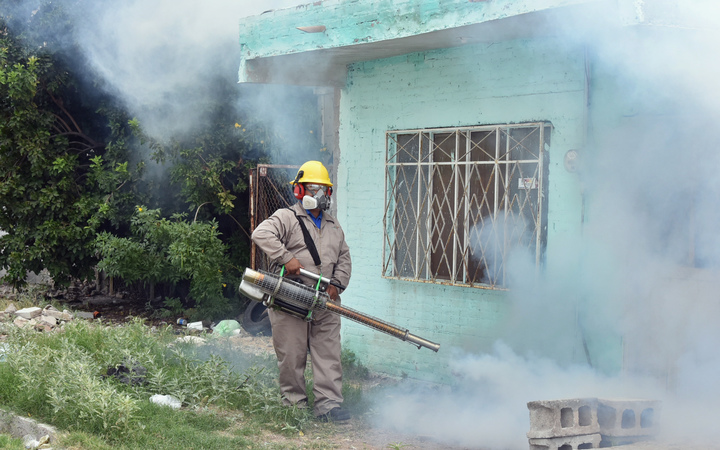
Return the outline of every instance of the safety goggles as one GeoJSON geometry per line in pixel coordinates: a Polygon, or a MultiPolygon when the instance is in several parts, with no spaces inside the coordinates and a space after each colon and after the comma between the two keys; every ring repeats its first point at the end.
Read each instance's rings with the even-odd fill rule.
{"type": "Polygon", "coordinates": [[[327,194],[327,190],[328,186],[320,184],[310,183],[306,183],[305,186],[306,191],[312,195],[315,195],[318,191],[322,190],[324,194],[327,194]]]}

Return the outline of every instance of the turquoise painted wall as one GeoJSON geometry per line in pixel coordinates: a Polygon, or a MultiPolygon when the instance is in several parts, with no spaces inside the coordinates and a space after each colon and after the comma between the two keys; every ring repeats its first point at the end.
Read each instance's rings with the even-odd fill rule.
{"type": "MultiPolygon", "coordinates": [[[[381,275],[383,244],[383,218],[385,195],[385,131],[395,129],[548,121],[553,125],[550,150],[547,260],[552,261],[562,241],[580,233],[581,197],[577,176],[564,170],[563,157],[568,150],[585,146],[585,66],[583,49],[568,47],[553,37],[474,45],[359,63],[350,66],[347,84],[341,95],[339,136],[341,152],[337,184],[338,215],[345,229],[353,260],[353,278],[343,298],[349,306],[407,328],[413,333],[443,345],[437,354],[425,349],[418,350],[410,345],[348,321],[343,324],[343,345],[352,350],[372,369],[429,381],[452,380],[449,364],[456,348],[479,352],[488,350],[502,333],[510,308],[507,292],[383,279],[381,275]]],[[[560,359],[571,360],[573,354],[553,355],[560,359]]]]}

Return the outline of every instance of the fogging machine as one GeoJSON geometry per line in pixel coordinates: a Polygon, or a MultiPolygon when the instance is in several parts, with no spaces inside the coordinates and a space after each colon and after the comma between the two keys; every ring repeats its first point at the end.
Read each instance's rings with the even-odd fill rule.
{"type": "Polygon", "coordinates": [[[246,268],[243,275],[239,288],[240,293],[256,301],[263,303],[266,307],[276,309],[306,320],[312,320],[312,312],[317,311],[328,311],[410,343],[420,348],[425,347],[436,352],[439,350],[440,345],[412,334],[407,330],[387,322],[362,313],[351,308],[333,302],[325,291],[325,287],[331,284],[341,289],[345,287],[315,273],[300,269],[301,274],[318,282],[315,288],[309,287],[286,277],[269,273],[261,270],[246,268]]]}

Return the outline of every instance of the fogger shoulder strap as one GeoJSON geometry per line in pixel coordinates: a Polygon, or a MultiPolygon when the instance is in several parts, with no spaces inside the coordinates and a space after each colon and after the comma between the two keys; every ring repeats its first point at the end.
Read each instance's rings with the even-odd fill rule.
{"type": "Polygon", "coordinates": [[[317,250],[313,240],[312,239],[307,228],[300,217],[296,214],[295,216],[301,228],[306,246],[311,254],[315,265],[318,267],[322,264],[317,250]]]}

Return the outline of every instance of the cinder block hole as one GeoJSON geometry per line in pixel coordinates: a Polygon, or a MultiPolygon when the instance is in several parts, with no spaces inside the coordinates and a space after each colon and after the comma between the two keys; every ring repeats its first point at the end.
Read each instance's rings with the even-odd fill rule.
{"type": "Polygon", "coordinates": [[[646,409],[641,412],[641,428],[648,428],[653,426],[654,413],[654,409],[650,408],[646,409]]]}
{"type": "Polygon", "coordinates": [[[561,411],[561,427],[564,428],[575,426],[574,425],[573,408],[562,408],[561,411]]]}
{"type": "Polygon", "coordinates": [[[592,409],[588,406],[583,406],[578,409],[579,419],[579,426],[590,426],[592,423],[592,409]]]}
{"type": "Polygon", "coordinates": [[[578,450],[587,449],[591,449],[593,448],[593,444],[591,443],[583,443],[585,444],[581,444],[578,446],[578,450]]]}
{"type": "Polygon", "coordinates": [[[623,411],[621,424],[621,428],[625,429],[634,428],[636,423],[636,419],[634,410],[627,409],[623,411]]]}
{"type": "Polygon", "coordinates": [[[559,447],[558,450],[573,450],[571,445],[570,444],[566,444],[559,447]]]}
{"type": "Polygon", "coordinates": [[[607,428],[611,428],[615,426],[616,420],[616,411],[614,408],[604,405],[598,405],[598,423],[600,427],[607,428]]]}

